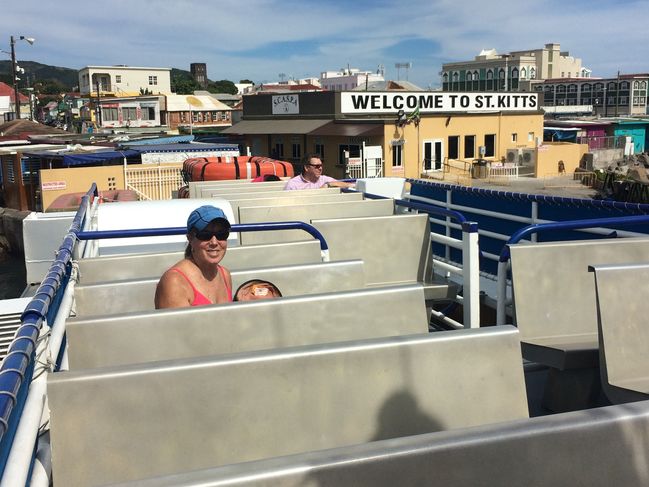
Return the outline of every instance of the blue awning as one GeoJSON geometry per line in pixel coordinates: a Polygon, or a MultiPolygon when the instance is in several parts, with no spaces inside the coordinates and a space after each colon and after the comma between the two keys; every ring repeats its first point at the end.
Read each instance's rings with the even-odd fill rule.
{"type": "Polygon", "coordinates": [[[180,143],[186,143],[190,142],[194,140],[194,135],[177,135],[179,136],[160,137],[130,141],[126,143],[122,144],[122,146],[127,147],[135,147],[143,145],[160,145],[180,143]]]}
{"type": "Polygon", "coordinates": [[[238,151],[239,149],[238,145],[234,144],[220,144],[198,143],[177,143],[175,144],[149,145],[143,146],[130,146],[131,149],[136,151],[139,153],[150,153],[173,152],[197,152],[220,151],[238,151]]]}

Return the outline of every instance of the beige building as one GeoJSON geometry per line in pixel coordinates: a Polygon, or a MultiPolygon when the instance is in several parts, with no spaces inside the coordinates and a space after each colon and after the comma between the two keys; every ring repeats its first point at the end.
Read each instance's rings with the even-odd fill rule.
{"type": "Polygon", "coordinates": [[[441,73],[443,91],[530,91],[530,81],[535,80],[541,80],[557,78],[590,78],[591,70],[583,66],[581,59],[573,57],[566,51],[561,51],[560,44],[550,43],[543,48],[530,50],[514,51],[504,54],[498,54],[495,49],[484,50],[471,61],[456,62],[443,64],[441,73]]]}
{"type": "MultiPolygon", "coordinates": [[[[440,177],[452,171],[469,172],[476,159],[502,164],[510,149],[526,149],[535,151],[543,134],[543,114],[538,107],[538,95],[534,93],[517,94],[418,92],[351,92],[298,93],[287,95],[264,95],[244,96],[242,121],[222,133],[241,135],[253,155],[270,156],[297,164],[296,171],[301,170],[300,161],[306,152],[316,152],[322,155],[326,174],[340,179],[354,173],[352,165],[357,164],[363,147],[380,147],[381,167],[376,175],[416,178],[423,176],[440,177]]],[[[527,162],[533,166],[536,158],[528,158],[527,162]]]]}
{"type": "Polygon", "coordinates": [[[170,68],[135,67],[125,66],[87,66],[79,71],[79,89],[82,96],[117,96],[121,97],[130,96],[136,96],[142,94],[171,94],[170,68]]]}

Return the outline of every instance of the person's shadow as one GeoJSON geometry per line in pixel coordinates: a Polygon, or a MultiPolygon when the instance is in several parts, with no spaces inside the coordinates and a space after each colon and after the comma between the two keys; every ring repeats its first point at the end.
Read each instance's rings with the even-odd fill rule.
{"type": "Polygon", "coordinates": [[[429,416],[420,409],[415,398],[408,391],[402,390],[394,393],[388,398],[381,408],[378,417],[377,431],[370,441],[375,441],[393,438],[434,432],[442,430],[443,426],[433,418],[429,416]]]}

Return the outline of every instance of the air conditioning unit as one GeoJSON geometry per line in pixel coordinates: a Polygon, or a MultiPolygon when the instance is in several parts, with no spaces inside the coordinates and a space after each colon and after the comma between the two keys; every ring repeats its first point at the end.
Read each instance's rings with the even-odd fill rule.
{"type": "Polygon", "coordinates": [[[536,149],[527,148],[522,150],[522,166],[534,168],[536,164],[536,149]]]}
{"type": "Polygon", "coordinates": [[[512,149],[507,149],[506,154],[506,163],[510,164],[521,165],[522,161],[523,154],[522,149],[518,148],[512,149]]]}

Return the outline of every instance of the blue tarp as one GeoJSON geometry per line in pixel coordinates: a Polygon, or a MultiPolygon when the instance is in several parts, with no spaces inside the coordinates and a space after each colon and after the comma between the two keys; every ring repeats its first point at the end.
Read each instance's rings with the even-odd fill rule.
{"type": "Polygon", "coordinates": [[[137,147],[143,145],[159,145],[181,143],[186,143],[190,142],[194,140],[194,135],[177,135],[179,136],[161,137],[139,140],[135,140],[122,144],[125,147],[137,147]]]}
{"type": "MultiPolygon", "coordinates": [[[[68,167],[73,166],[98,164],[113,160],[123,161],[124,158],[136,157],[140,155],[139,151],[129,150],[124,150],[122,151],[103,151],[83,153],[67,154],[63,154],[63,164],[68,167]]],[[[40,157],[48,157],[41,154],[40,157]]]]}

